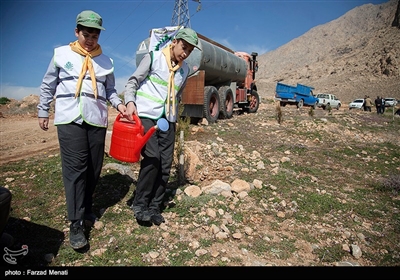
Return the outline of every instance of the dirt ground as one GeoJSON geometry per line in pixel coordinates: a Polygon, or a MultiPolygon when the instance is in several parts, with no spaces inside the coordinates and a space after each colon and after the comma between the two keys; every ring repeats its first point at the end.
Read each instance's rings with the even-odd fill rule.
{"type": "MultiPolygon", "coordinates": [[[[52,118],[50,120],[49,131],[42,131],[38,123],[38,119],[36,115],[18,115],[4,114],[0,119],[0,139],[1,143],[0,150],[0,166],[12,161],[17,161],[41,154],[55,153],[53,152],[59,149],[59,146],[57,136],[57,131],[52,118]]],[[[109,145],[111,138],[111,133],[112,125],[117,114],[116,110],[110,108],[109,117],[109,131],[106,138],[106,152],[109,152],[109,145]]]]}
{"type": "MultiPolygon", "coordinates": [[[[0,115],[0,140],[1,144],[0,149],[0,166],[12,161],[17,161],[39,155],[44,154],[54,155],[54,152],[59,149],[56,126],[55,128],[52,116],[50,116],[50,123],[48,132],[40,129],[37,116],[35,113],[28,113],[16,115],[10,113],[3,109],[0,115]]],[[[105,152],[108,154],[111,140],[112,127],[118,112],[113,108],[109,108],[109,124],[106,139],[106,145],[105,152]]],[[[260,104],[259,110],[271,109],[275,105],[271,104],[260,104]]],[[[348,108],[347,104],[343,104],[341,110],[346,112],[348,108]]],[[[320,109],[315,112],[323,113],[320,109]]]]}

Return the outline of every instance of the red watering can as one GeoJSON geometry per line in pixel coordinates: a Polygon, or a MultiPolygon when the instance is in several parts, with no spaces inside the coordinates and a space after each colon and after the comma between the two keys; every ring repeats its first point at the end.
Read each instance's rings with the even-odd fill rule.
{"type": "Polygon", "coordinates": [[[126,162],[136,162],[140,160],[141,150],[146,143],[155,131],[158,129],[165,131],[167,130],[169,126],[167,120],[162,118],[157,121],[157,125],[154,126],[149,129],[145,135],[144,128],[139,117],[135,114],[133,115],[134,121],[130,121],[125,119],[121,120],[120,114],[118,114],[114,123],[112,132],[110,148],[110,155],[114,158],[121,161],[126,162]]]}

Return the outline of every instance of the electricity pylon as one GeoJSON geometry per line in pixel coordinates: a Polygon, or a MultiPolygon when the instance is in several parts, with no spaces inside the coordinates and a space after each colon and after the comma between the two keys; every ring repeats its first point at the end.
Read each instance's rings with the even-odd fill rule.
{"type": "MultiPolygon", "coordinates": [[[[188,5],[188,1],[186,0],[176,0],[175,3],[173,13],[172,15],[171,26],[178,26],[191,27],[190,22],[190,18],[188,5]]],[[[192,1],[200,3],[199,4],[196,11],[199,11],[201,8],[201,4],[200,0],[192,0],[192,1]]]]}

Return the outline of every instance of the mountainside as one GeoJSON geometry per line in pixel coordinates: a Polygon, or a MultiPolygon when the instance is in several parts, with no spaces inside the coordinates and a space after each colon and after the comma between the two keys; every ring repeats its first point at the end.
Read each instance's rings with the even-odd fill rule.
{"type": "Polygon", "coordinates": [[[392,0],[380,5],[367,4],[353,9],[337,19],[322,25],[317,26],[311,29],[303,35],[276,49],[259,56],[258,87],[258,94],[264,98],[273,98],[277,81],[294,85],[299,83],[315,87],[315,93],[324,92],[336,94],[345,103],[368,95],[373,99],[378,95],[400,99],[400,28],[392,25],[398,12],[398,0],[392,0]]]}

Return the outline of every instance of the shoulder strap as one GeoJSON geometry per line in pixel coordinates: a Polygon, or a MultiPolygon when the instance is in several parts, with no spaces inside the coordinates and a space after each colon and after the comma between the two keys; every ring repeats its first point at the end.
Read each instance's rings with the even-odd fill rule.
{"type": "Polygon", "coordinates": [[[149,52],[151,61],[150,63],[149,70],[150,71],[152,66],[153,60],[153,51],[151,51],[149,52]]]}

